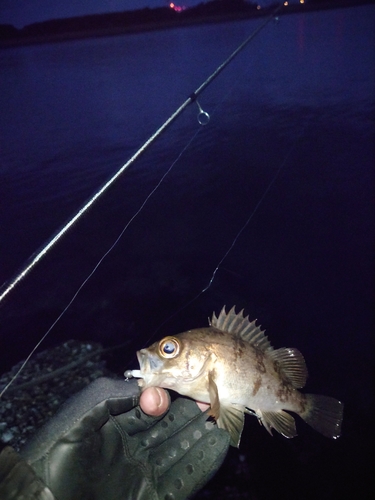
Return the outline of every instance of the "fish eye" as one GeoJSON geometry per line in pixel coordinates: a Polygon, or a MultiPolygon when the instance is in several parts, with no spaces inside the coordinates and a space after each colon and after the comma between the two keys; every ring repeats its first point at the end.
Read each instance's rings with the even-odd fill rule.
{"type": "Polygon", "coordinates": [[[173,358],[178,355],[180,348],[180,343],[177,338],[171,337],[167,337],[163,339],[162,339],[159,344],[159,351],[161,356],[165,358],[173,358]]]}

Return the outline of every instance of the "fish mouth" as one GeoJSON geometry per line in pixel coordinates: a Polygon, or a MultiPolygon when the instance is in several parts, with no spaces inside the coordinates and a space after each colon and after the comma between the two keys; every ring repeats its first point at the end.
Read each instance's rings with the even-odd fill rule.
{"type": "Polygon", "coordinates": [[[142,391],[149,387],[157,387],[157,386],[170,389],[174,387],[176,383],[175,379],[163,370],[164,363],[157,354],[151,352],[147,349],[142,349],[136,352],[140,367],[139,374],[140,380],[138,380],[138,384],[142,391]]]}
{"type": "Polygon", "coordinates": [[[136,353],[140,367],[141,374],[142,376],[148,374],[152,373],[156,374],[163,364],[163,362],[155,355],[150,354],[146,349],[142,349],[136,353]]]}

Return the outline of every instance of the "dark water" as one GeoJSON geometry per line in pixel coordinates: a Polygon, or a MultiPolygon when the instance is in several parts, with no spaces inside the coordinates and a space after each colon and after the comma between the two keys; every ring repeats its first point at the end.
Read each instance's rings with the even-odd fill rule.
{"type": "MultiPolygon", "coordinates": [[[[288,16],[268,25],[204,93],[199,102],[211,115],[211,121],[197,136],[45,341],[44,347],[72,338],[97,340],[108,346],[131,339],[131,346],[112,361],[114,369],[136,368],[135,350],[166,334],[205,325],[212,311],[235,304],[263,324],[274,347],[297,346],[305,355],[310,374],[307,391],[336,396],[346,404],[342,439],[331,442],[299,425],[300,438],[290,441],[276,437],[272,441],[253,419],[248,419],[243,441],[244,463],[242,472],[226,476],[227,483],[239,485],[249,498],[340,498],[349,491],[365,499],[370,475],[373,403],[373,272],[374,60],[374,6],[332,11],[288,16]],[[215,269],[273,180],[273,184],[216,274],[210,288],[180,312],[209,282],[215,269]],[[154,336],[154,331],[173,314],[154,336]]],[[[250,21],[128,36],[13,49],[0,52],[0,283],[9,279],[25,262],[203,81],[260,22],[250,21]]],[[[1,305],[0,362],[3,371],[25,356],[62,310],[199,127],[195,104],[139,159],[1,305]]]]}

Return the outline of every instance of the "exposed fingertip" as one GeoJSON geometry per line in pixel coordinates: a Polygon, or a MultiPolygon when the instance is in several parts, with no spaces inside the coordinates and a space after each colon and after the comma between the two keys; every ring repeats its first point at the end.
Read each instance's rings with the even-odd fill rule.
{"type": "Polygon", "coordinates": [[[141,395],[140,400],[140,405],[143,411],[147,414],[153,416],[160,416],[166,412],[169,406],[169,398],[167,392],[163,389],[156,387],[150,387],[145,390],[141,395]]]}
{"type": "Polygon", "coordinates": [[[196,403],[199,409],[203,412],[204,412],[211,406],[207,403],[204,403],[202,402],[196,401],[196,403]]]}

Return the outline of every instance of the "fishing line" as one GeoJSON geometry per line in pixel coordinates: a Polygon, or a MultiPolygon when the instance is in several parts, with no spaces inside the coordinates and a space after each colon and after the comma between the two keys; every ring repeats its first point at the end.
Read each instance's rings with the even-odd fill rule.
{"type": "Polygon", "coordinates": [[[200,292],[198,296],[199,296],[208,290],[211,286],[218,270],[221,265],[226,258],[234,247],[242,233],[248,225],[260,206],[278,177],[281,171],[285,165],[293,150],[297,142],[297,139],[292,145],[284,159],[275,174],[273,178],[270,182],[254,209],[244,224],[240,229],[234,239],[232,243],[219,262],[214,271],[211,277],[207,286],[200,292]]]}
{"type": "Polygon", "coordinates": [[[143,209],[149,200],[157,190],[175,165],[186,150],[187,150],[198,134],[200,130],[200,127],[193,135],[167,170],[160,179],[156,185],[147,196],[139,208],[130,219],[112,244],[102,256],[89,274],[80,285],[70,300],[63,310],[54,321],[45,333],[33,348],[16,373],[4,388],[0,391],[0,400],[3,395],[18,377],[32,356],[54,327],[70,307],[82,289],[96,271],[101,264],[117,244],[126,230],[143,209]]]}
{"type": "MultiPolygon", "coordinates": [[[[214,270],[210,279],[206,287],[201,290],[198,294],[188,301],[169,316],[158,326],[146,341],[147,344],[166,323],[194,302],[205,292],[211,287],[217,272],[225,259],[231,251],[242,233],[250,222],[253,217],[274,183],[279,175],[281,171],[297,143],[304,133],[306,125],[302,129],[301,134],[296,138],[281,164],[272,180],[270,182],[262,196],[247,220],[238,232],[230,246],[223,256],[214,270]]],[[[205,111],[202,108],[198,101],[196,101],[198,108],[198,122],[202,125],[206,125],[210,119],[210,115],[205,111]]],[[[228,91],[216,105],[211,112],[211,116],[215,114],[233,91],[238,85],[236,81],[228,91]]],[[[281,6],[276,9],[272,15],[276,21],[279,21],[278,17],[274,17],[277,12],[283,7],[281,6]]],[[[245,74],[246,76],[249,72],[249,69],[245,74]]]]}
{"type": "Polygon", "coordinates": [[[188,301],[182,306],[163,321],[146,341],[147,344],[155,335],[170,319],[174,317],[194,302],[204,293],[210,288],[222,263],[225,260],[236,244],[241,235],[252,219],[280,174],[298,142],[304,133],[306,125],[299,136],[295,139],[272,179],[270,181],[263,194],[245,222],[237,233],[231,244],[215,268],[207,285],[198,294],[188,301]]]}
{"type": "MultiPolygon", "coordinates": [[[[202,125],[206,125],[210,118],[209,114],[202,109],[197,99],[198,95],[210,84],[237,55],[274,17],[282,7],[280,4],[272,13],[245,41],[241,43],[238,47],[184,102],[156,131],[135,153],[81,208],[42,248],[30,261],[5,287],[0,295],[0,303],[17,284],[22,281],[35,266],[96,201],[101,196],[105,193],[108,189],[122,174],[166,129],[184,110],[191,102],[196,102],[198,109],[198,122],[202,125]]],[[[200,129],[198,129],[160,180],[150,193],[137,211],[128,222],[114,242],[99,260],[93,269],[81,284],[69,302],[66,306],[32,350],[15,375],[0,393],[0,398],[19,375],[34,353],[50,332],[72,304],[81,290],[96,271],[103,261],[116,245],[128,227],[141,211],[160,185],[184,152],[194,140],[200,129]]],[[[211,284],[216,273],[216,268],[209,284],[194,300],[200,296],[211,284]]],[[[235,241],[228,251],[229,253],[235,243],[235,241]]],[[[221,259],[224,260],[227,254],[221,259]]]]}
{"type": "MultiPolygon", "coordinates": [[[[31,260],[8,284],[0,295],[0,303],[8,294],[34,267],[53,247],[96,201],[100,197],[104,194],[107,190],[123,173],[166,129],[185,109],[189,105],[196,100],[198,96],[223,70],[237,55],[274,17],[282,7],[280,4],[272,13],[242,44],[221,64],[217,68],[183,103],[146,141],[136,152],[81,208],[45,245],[31,260]]],[[[205,113],[203,112],[202,118],[205,113]]]]}

